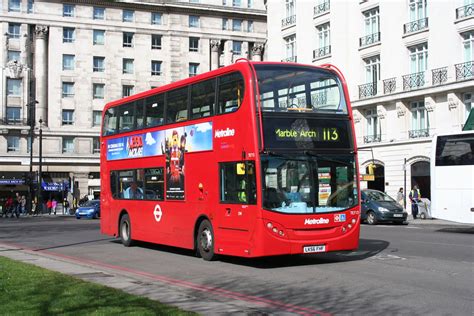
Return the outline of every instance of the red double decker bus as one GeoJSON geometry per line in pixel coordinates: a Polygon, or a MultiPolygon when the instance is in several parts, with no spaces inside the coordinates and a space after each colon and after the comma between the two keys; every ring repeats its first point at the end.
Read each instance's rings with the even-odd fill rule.
{"type": "Polygon", "coordinates": [[[321,67],[284,63],[250,62],[245,59],[232,65],[110,103],[104,108],[101,144],[101,233],[120,237],[124,246],[131,246],[135,240],[193,249],[206,260],[213,260],[217,254],[248,257],[350,250],[358,248],[360,217],[357,154],[351,108],[345,82],[340,72],[330,64],[321,67]]]}

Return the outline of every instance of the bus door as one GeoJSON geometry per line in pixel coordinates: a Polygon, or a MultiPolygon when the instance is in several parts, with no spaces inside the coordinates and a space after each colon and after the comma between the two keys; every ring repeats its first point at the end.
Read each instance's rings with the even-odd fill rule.
{"type": "Polygon", "coordinates": [[[219,173],[220,181],[219,185],[220,195],[220,202],[218,206],[217,219],[218,217],[216,233],[220,241],[226,244],[228,242],[237,247],[248,246],[251,233],[250,231],[254,224],[257,210],[256,205],[256,186],[255,163],[250,161],[240,161],[238,162],[227,162],[219,164],[219,173]]]}

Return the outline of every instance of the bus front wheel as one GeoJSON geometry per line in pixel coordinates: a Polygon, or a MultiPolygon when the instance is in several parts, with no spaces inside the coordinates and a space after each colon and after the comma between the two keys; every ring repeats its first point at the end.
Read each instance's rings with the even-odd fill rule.
{"type": "Polygon", "coordinates": [[[129,247],[133,245],[133,242],[131,232],[131,223],[128,214],[124,214],[121,219],[120,222],[120,235],[122,243],[124,246],[129,247]]]}
{"type": "Polygon", "coordinates": [[[204,260],[209,261],[214,260],[216,256],[214,252],[214,236],[212,226],[208,220],[203,220],[199,226],[197,238],[197,243],[198,253],[204,260]]]}

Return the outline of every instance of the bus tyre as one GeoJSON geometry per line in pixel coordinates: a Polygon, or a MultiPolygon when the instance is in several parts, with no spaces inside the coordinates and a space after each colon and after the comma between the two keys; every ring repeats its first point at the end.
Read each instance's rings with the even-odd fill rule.
{"type": "Polygon", "coordinates": [[[133,245],[133,243],[131,231],[131,223],[128,214],[124,214],[121,219],[120,222],[119,232],[123,246],[129,247],[133,245]]]}
{"type": "Polygon", "coordinates": [[[213,261],[216,257],[214,250],[214,236],[212,226],[208,220],[203,220],[199,226],[197,238],[197,249],[198,255],[207,261],[213,261]]]}
{"type": "Polygon", "coordinates": [[[369,211],[367,215],[367,223],[370,225],[375,225],[377,222],[376,216],[374,212],[373,211],[369,211]]]}

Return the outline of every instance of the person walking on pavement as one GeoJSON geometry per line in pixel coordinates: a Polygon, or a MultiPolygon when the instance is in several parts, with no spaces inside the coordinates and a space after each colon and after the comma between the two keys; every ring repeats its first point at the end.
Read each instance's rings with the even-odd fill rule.
{"type": "Polygon", "coordinates": [[[418,202],[420,202],[421,196],[420,191],[418,187],[419,186],[415,184],[409,195],[409,198],[411,202],[412,212],[413,218],[416,219],[418,214],[418,202]]]}
{"type": "Polygon", "coordinates": [[[46,203],[46,207],[49,215],[51,215],[52,207],[52,203],[51,199],[48,199],[46,203]]]}
{"type": "Polygon", "coordinates": [[[25,216],[27,215],[26,204],[26,198],[23,194],[20,199],[21,213],[22,214],[25,216]]]}
{"type": "Polygon", "coordinates": [[[18,219],[19,218],[21,206],[21,198],[18,192],[17,192],[14,199],[13,198],[14,206],[13,204],[12,219],[15,215],[18,219]]]}
{"type": "Polygon", "coordinates": [[[404,206],[404,199],[405,201],[404,195],[403,188],[400,188],[398,192],[397,193],[397,201],[403,208],[404,206]]]}
{"type": "Polygon", "coordinates": [[[51,202],[51,206],[53,214],[56,215],[56,211],[57,203],[56,199],[53,198],[51,202]]]}
{"type": "Polygon", "coordinates": [[[69,215],[69,203],[67,199],[68,198],[64,198],[63,203],[63,214],[65,215],[69,215]]]}

